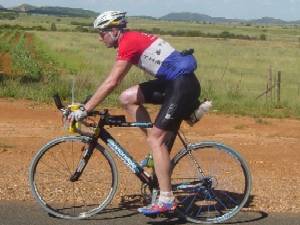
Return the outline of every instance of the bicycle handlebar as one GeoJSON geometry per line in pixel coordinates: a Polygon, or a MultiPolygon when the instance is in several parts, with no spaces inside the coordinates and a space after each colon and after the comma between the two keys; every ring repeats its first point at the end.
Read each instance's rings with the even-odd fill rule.
{"type": "MultiPolygon", "coordinates": [[[[109,121],[111,121],[112,117],[115,117],[113,118],[117,119],[117,123],[125,122],[125,116],[112,116],[109,115],[108,109],[105,109],[101,111],[97,111],[95,110],[91,112],[88,112],[88,116],[94,116],[99,115],[102,119],[106,119],[109,121]]],[[[58,110],[62,111],[65,117],[69,115],[71,111],[68,107],[64,106],[59,95],[60,94],[54,94],[53,97],[55,104],[58,110]]],[[[84,102],[85,103],[92,97],[90,96],[88,96],[84,102]]],[[[116,122],[115,120],[114,122],[116,122]]]]}
{"type": "MultiPolygon", "coordinates": [[[[53,95],[53,98],[56,106],[58,110],[59,110],[65,113],[68,111],[69,111],[69,109],[65,107],[62,103],[61,98],[58,94],[54,94],[56,95],[53,95]]],[[[88,113],[89,116],[98,115],[104,115],[108,114],[108,110],[103,110],[102,112],[98,111],[93,111],[88,113]]],[[[85,103],[92,97],[90,96],[88,96],[84,102],[85,103]]],[[[68,112],[67,114],[69,114],[68,112]]]]}
{"type": "MultiPolygon", "coordinates": [[[[100,120],[104,121],[104,125],[114,126],[123,127],[137,127],[146,128],[150,128],[154,125],[150,122],[127,122],[125,116],[123,115],[110,115],[108,109],[105,109],[101,111],[96,111],[88,112],[88,116],[100,116],[100,120]]],[[[59,110],[63,113],[64,117],[68,117],[68,116],[71,112],[70,108],[63,105],[60,96],[56,93],[53,97],[56,106],[58,110],[59,110]]],[[[90,127],[94,127],[95,126],[91,124],[87,125],[90,127]]],[[[73,120],[73,127],[75,123],[73,120]]],[[[86,101],[85,102],[87,101],[89,97],[88,97],[86,101]]]]}

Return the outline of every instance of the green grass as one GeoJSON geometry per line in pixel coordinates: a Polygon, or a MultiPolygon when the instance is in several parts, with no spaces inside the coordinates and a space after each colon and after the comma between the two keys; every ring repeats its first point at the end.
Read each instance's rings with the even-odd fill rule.
{"type": "Polygon", "coordinates": [[[276,41],[277,40],[290,41],[299,43],[300,31],[300,26],[288,25],[259,25],[253,24],[250,26],[243,24],[238,23],[226,24],[212,24],[195,22],[163,21],[156,20],[129,19],[129,24],[130,28],[137,29],[142,29],[151,30],[154,28],[158,28],[162,30],[169,31],[181,30],[186,31],[203,31],[201,32],[216,34],[225,31],[236,34],[242,34],[251,36],[258,37],[262,34],[266,34],[267,39],[276,41]]]}
{"type": "Polygon", "coordinates": [[[6,24],[15,25],[17,24],[28,28],[34,26],[41,26],[46,29],[50,30],[52,22],[56,24],[58,30],[72,30],[77,27],[76,26],[71,24],[72,21],[78,21],[86,23],[91,23],[92,25],[93,18],[84,18],[63,17],[52,16],[44,15],[29,15],[22,13],[20,13],[16,20],[0,20],[0,25],[2,24],[6,24]]]}
{"type": "MultiPolygon", "coordinates": [[[[198,22],[189,22],[169,21],[138,19],[133,17],[129,17],[129,29],[140,29],[153,30],[154,28],[166,31],[201,31],[207,33],[217,34],[226,31],[235,34],[239,34],[248,35],[254,37],[260,37],[261,34],[265,34],[269,40],[278,40],[291,41],[299,43],[300,31],[300,25],[269,25],[247,24],[236,23],[220,24],[213,24],[198,22]]],[[[74,22],[88,24],[92,25],[94,18],[70,17],[65,16],[63,17],[40,15],[29,15],[22,13],[20,13],[16,20],[12,20],[4,19],[0,20],[0,24],[20,25],[25,27],[40,26],[46,29],[50,30],[51,24],[55,22],[58,31],[73,31],[77,26],[70,23],[74,22]]]]}
{"type": "MultiPolygon", "coordinates": [[[[169,30],[200,30],[205,33],[219,33],[225,31],[233,33],[259,37],[262,33],[267,35],[267,41],[204,38],[196,37],[174,37],[167,35],[162,37],[178,49],[194,48],[196,57],[199,64],[196,73],[202,84],[202,97],[212,98],[215,111],[234,114],[251,115],[257,117],[263,116],[284,117],[300,117],[300,29],[295,26],[268,26],[254,25],[248,26],[240,24],[211,24],[142,20],[130,19],[130,28],[150,30],[154,28],[169,30]],[[282,73],[282,92],[280,106],[275,102],[266,102],[266,97],[255,98],[265,90],[270,67],[273,74],[282,73]]],[[[38,55],[34,60],[40,61],[41,65],[53,64],[59,75],[59,80],[53,80],[54,84],[33,83],[21,88],[15,87],[14,80],[6,80],[5,88],[0,91],[1,96],[25,97],[37,100],[47,101],[54,91],[60,91],[65,98],[70,97],[72,79],[76,79],[76,99],[82,99],[85,95],[93,93],[109,72],[114,61],[116,52],[112,49],[108,49],[98,41],[97,34],[91,33],[67,32],[42,32],[34,31],[34,47],[38,55]],[[36,90],[39,85],[44,86],[43,90],[36,90]]],[[[106,100],[105,104],[117,104],[119,93],[127,87],[149,79],[141,70],[133,68],[118,89],[106,100]]],[[[23,20],[24,24],[31,25],[37,21],[39,25],[46,24],[50,26],[53,21],[58,22],[71,29],[70,21],[88,22],[88,19],[64,18],[41,16],[30,17],[24,16],[23,20]]],[[[1,32],[0,36],[9,39],[9,33],[1,32]]]]}
{"type": "MultiPolygon", "coordinates": [[[[199,67],[197,71],[197,75],[201,81],[203,88],[203,97],[207,97],[212,98],[215,102],[215,109],[225,112],[232,113],[257,115],[262,114],[266,116],[274,115],[280,117],[286,117],[291,113],[297,115],[297,111],[299,107],[299,97],[297,90],[299,83],[299,79],[300,63],[298,63],[300,56],[299,50],[294,42],[280,41],[263,41],[222,40],[199,38],[178,38],[167,36],[163,37],[170,42],[178,49],[184,49],[188,47],[195,47],[195,55],[199,62],[199,67]],[[265,97],[255,101],[256,97],[265,90],[266,80],[271,65],[273,72],[282,71],[282,100],[283,110],[274,110],[274,104],[265,104],[265,97]]],[[[97,36],[93,34],[56,33],[36,32],[37,38],[47,43],[49,50],[53,54],[51,57],[56,58],[60,66],[67,68],[77,79],[81,78],[94,84],[101,82],[109,71],[115,58],[115,51],[111,49],[107,49],[97,40],[97,36]],[[57,43],[57,39],[64,40],[57,43]]],[[[146,79],[145,75],[140,71],[136,69],[131,71],[121,89],[140,82],[146,79]]],[[[92,84],[89,88],[93,88],[92,84]]]]}

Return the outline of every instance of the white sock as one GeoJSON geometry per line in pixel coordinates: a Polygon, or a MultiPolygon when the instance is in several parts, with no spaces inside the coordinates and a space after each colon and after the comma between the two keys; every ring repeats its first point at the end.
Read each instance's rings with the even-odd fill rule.
{"type": "Polygon", "coordinates": [[[160,192],[159,198],[159,202],[167,203],[169,204],[174,202],[175,198],[172,191],[170,192],[160,192]]]}

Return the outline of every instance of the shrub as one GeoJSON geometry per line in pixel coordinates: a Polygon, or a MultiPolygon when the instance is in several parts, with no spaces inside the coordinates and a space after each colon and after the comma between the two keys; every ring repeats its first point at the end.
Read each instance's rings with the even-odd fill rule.
{"type": "Polygon", "coordinates": [[[73,30],[80,32],[87,32],[90,30],[82,26],[78,26],[73,30]]]}
{"type": "Polygon", "coordinates": [[[15,25],[5,24],[1,24],[0,27],[0,29],[4,29],[17,30],[22,30],[25,28],[23,26],[19,25],[15,25]]]}
{"type": "Polygon", "coordinates": [[[18,15],[16,13],[10,12],[1,12],[0,10],[0,21],[1,19],[6,20],[4,19],[10,20],[14,20],[16,19],[18,15]]]}
{"type": "Polygon", "coordinates": [[[214,33],[204,33],[200,31],[196,30],[191,30],[185,31],[181,30],[169,31],[165,31],[161,30],[158,28],[154,28],[151,30],[139,29],[139,31],[148,33],[146,32],[154,33],[162,35],[170,35],[178,37],[204,37],[215,38],[234,39],[250,40],[254,40],[258,39],[255,37],[251,37],[247,35],[230,33],[231,32],[225,31],[224,31],[218,34],[214,33]]]}
{"type": "Polygon", "coordinates": [[[32,26],[31,30],[44,31],[48,30],[40,25],[37,26],[32,26]]]}
{"type": "Polygon", "coordinates": [[[84,26],[92,26],[92,24],[90,23],[79,22],[75,21],[71,21],[70,23],[71,25],[84,26]]]}
{"type": "Polygon", "coordinates": [[[56,24],[55,23],[51,23],[51,27],[50,30],[53,31],[57,31],[56,24]]]}
{"type": "Polygon", "coordinates": [[[266,34],[261,34],[259,39],[264,41],[267,40],[266,34]]]}

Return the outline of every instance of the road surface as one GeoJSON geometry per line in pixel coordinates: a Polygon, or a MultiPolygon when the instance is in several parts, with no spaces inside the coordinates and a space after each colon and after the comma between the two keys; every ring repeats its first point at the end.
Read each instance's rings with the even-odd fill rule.
{"type": "MultiPolygon", "coordinates": [[[[37,204],[33,202],[24,202],[0,201],[0,225],[78,225],[136,225],[174,225],[176,224],[189,225],[193,223],[182,221],[175,218],[171,219],[163,218],[151,219],[137,213],[135,209],[129,210],[118,208],[112,208],[88,220],[74,221],[58,219],[50,216],[37,204]]],[[[267,213],[260,211],[254,211],[252,212],[241,212],[234,218],[225,224],[261,225],[300,225],[300,214],[267,213]]]]}

